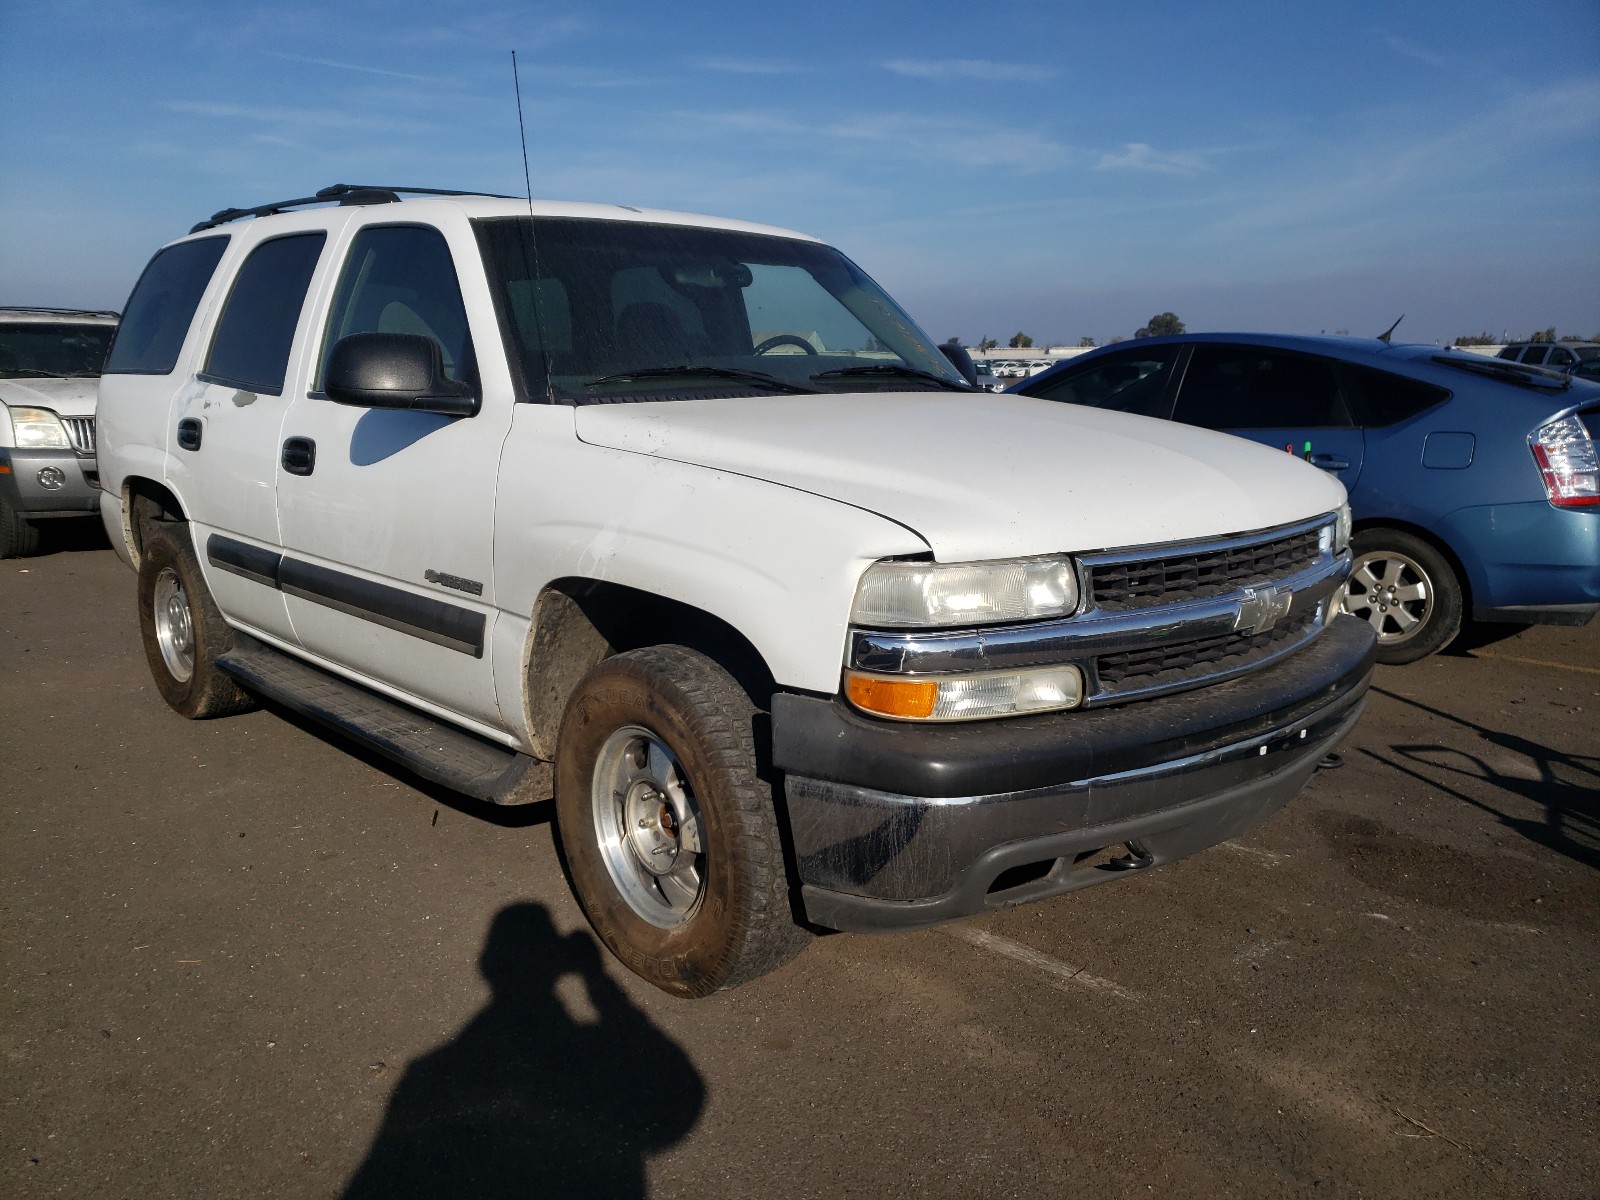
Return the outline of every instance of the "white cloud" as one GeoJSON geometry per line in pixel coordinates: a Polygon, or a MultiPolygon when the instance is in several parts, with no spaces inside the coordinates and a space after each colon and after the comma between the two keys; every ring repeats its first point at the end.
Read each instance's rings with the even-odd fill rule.
{"type": "Polygon", "coordinates": [[[265,51],[268,56],[281,59],[337,69],[430,83],[438,82],[437,77],[409,73],[345,62],[274,51],[265,51]]]}
{"type": "Polygon", "coordinates": [[[895,59],[883,63],[884,68],[894,73],[915,78],[943,80],[962,79],[996,82],[1042,82],[1056,77],[1060,71],[1045,66],[976,59],[930,60],[895,59]]]}
{"type": "Polygon", "coordinates": [[[1386,34],[1383,39],[1385,45],[1390,51],[1441,69],[1449,65],[1448,59],[1431,52],[1416,43],[1393,34],[1386,34]]]}
{"type": "Polygon", "coordinates": [[[870,146],[874,152],[925,162],[941,162],[969,168],[1007,168],[1029,173],[1061,167],[1070,158],[1070,148],[1044,135],[963,118],[944,118],[896,113],[860,114],[820,125],[807,125],[785,116],[761,111],[732,111],[721,113],[684,113],[677,116],[745,133],[785,135],[830,141],[847,149],[870,146]]]}
{"type": "Polygon", "coordinates": [[[397,132],[421,132],[429,130],[434,126],[413,122],[398,122],[391,119],[363,116],[341,109],[332,108],[314,109],[279,106],[249,106],[214,102],[172,101],[161,106],[172,112],[222,119],[240,120],[291,127],[348,130],[383,130],[397,132]]]}
{"type": "Polygon", "coordinates": [[[694,60],[694,65],[702,69],[725,73],[751,75],[777,75],[801,73],[809,69],[798,65],[780,61],[770,60],[717,57],[694,60]]]}
{"type": "Polygon", "coordinates": [[[1200,154],[1192,152],[1173,153],[1156,151],[1147,143],[1127,143],[1122,153],[1106,153],[1096,166],[1101,170],[1117,170],[1126,169],[1178,175],[1193,175],[1212,169],[1200,154]]]}

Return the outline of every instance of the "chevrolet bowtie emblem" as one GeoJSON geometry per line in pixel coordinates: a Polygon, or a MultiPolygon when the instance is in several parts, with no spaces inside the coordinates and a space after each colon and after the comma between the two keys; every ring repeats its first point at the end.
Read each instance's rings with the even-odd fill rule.
{"type": "Polygon", "coordinates": [[[1235,630],[1258,634],[1268,631],[1284,616],[1289,612],[1293,598],[1292,589],[1268,586],[1261,588],[1245,587],[1234,626],[1235,630]]]}

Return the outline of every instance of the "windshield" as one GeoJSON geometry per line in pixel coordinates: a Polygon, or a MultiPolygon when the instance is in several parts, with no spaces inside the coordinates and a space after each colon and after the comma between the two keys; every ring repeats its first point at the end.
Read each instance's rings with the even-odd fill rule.
{"type": "Polygon", "coordinates": [[[0,323],[0,378],[35,377],[99,376],[101,372],[115,327],[109,324],[91,324],[27,322],[15,324],[0,323]]]}
{"type": "Polygon", "coordinates": [[[1582,345],[1568,347],[1580,362],[1586,362],[1600,358],[1600,345],[1582,345]]]}
{"type": "Polygon", "coordinates": [[[508,218],[476,222],[478,239],[522,398],[587,403],[809,392],[946,388],[969,390],[957,371],[897,305],[850,261],[828,246],[792,239],[705,228],[603,220],[508,218]]]}

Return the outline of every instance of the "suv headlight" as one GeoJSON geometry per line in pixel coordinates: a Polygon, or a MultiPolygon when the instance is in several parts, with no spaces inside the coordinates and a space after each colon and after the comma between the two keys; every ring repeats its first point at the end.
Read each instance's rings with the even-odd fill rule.
{"type": "Polygon", "coordinates": [[[881,561],[870,566],[860,579],[850,617],[853,624],[871,627],[952,627],[1023,621],[1070,615],[1079,606],[1075,565],[1069,557],[1054,555],[1006,560],[948,564],[929,562],[881,561]]]}
{"type": "Polygon", "coordinates": [[[10,407],[9,412],[14,432],[16,447],[22,449],[70,449],[70,442],[64,427],[55,413],[47,409],[28,407],[10,407]]]}

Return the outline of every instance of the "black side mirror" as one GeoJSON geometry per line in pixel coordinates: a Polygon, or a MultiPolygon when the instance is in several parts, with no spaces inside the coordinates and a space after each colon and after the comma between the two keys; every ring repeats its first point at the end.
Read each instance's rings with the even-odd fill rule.
{"type": "Polygon", "coordinates": [[[953,343],[941,343],[938,348],[958,371],[970,386],[976,387],[978,382],[977,372],[972,359],[964,347],[953,343]]]}
{"type": "Polygon", "coordinates": [[[421,335],[393,333],[360,333],[341,338],[332,349],[325,374],[324,390],[329,399],[351,406],[419,411],[451,416],[473,416],[479,409],[479,398],[473,385],[448,378],[444,372],[440,346],[435,340],[421,335]]]}

